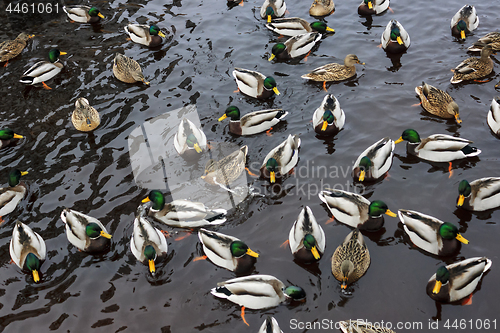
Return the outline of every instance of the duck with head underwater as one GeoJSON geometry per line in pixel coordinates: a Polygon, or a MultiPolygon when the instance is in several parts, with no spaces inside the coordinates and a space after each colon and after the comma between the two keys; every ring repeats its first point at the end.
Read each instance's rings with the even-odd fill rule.
{"type": "Polygon", "coordinates": [[[3,148],[8,146],[18,141],[17,139],[20,139],[24,136],[14,133],[14,131],[8,128],[4,128],[0,130],[0,148],[3,148]]]}
{"type": "Polygon", "coordinates": [[[11,257],[18,267],[25,271],[31,272],[35,283],[40,281],[39,273],[40,275],[40,268],[46,257],[46,246],[42,237],[28,226],[20,221],[16,221],[13,231],[12,237],[9,248],[11,257]]]}
{"type": "Polygon", "coordinates": [[[20,82],[25,84],[34,85],[41,82],[44,88],[50,90],[51,88],[44,82],[50,79],[57,75],[61,71],[64,66],[59,60],[59,56],[67,54],[66,52],[62,52],[57,49],[51,49],[48,55],[49,61],[42,61],[38,62],[28,69],[23,75],[20,79],[20,82]]]}
{"type": "Polygon", "coordinates": [[[466,33],[469,33],[477,28],[479,23],[479,18],[476,13],[475,7],[467,4],[462,7],[451,19],[451,27],[452,35],[460,38],[462,41],[466,39],[466,33]]]}
{"type": "Polygon", "coordinates": [[[20,201],[24,198],[27,189],[27,185],[22,181],[21,182],[21,177],[29,173],[25,171],[23,172],[16,169],[12,169],[9,173],[8,177],[8,181],[9,187],[0,188],[0,224],[4,222],[2,218],[10,213],[15,210],[20,201]]]}
{"type": "Polygon", "coordinates": [[[73,5],[71,6],[63,6],[63,10],[72,21],[80,23],[98,23],[100,20],[105,18],[96,7],[91,7],[83,5],[73,5]]]}

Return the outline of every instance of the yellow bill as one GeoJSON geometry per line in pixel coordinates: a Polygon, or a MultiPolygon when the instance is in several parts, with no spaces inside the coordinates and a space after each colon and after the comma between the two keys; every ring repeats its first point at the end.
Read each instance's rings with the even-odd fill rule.
{"type": "Polygon", "coordinates": [[[32,38],[36,36],[33,34],[30,35],[28,35],[28,38],[32,38]]]}
{"type": "Polygon", "coordinates": [[[344,277],[342,281],[341,288],[342,289],[346,289],[347,287],[347,282],[348,278],[346,277],[344,277]]]}
{"type": "Polygon", "coordinates": [[[457,234],[456,239],[462,243],[467,244],[470,242],[461,235],[462,234],[457,234]]]}
{"type": "Polygon", "coordinates": [[[368,4],[367,4],[369,9],[372,9],[373,7],[371,0],[370,2],[369,0],[368,4]]]}
{"type": "Polygon", "coordinates": [[[268,61],[272,61],[275,57],[275,55],[273,54],[269,57],[268,61]]]}
{"type": "Polygon", "coordinates": [[[142,203],[146,203],[150,201],[149,197],[146,198],[141,201],[142,203]]]}
{"type": "Polygon", "coordinates": [[[219,118],[218,117],[218,121],[221,121],[227,118],[227,115],[225,114],[219,118]]]}
{"type": "Polygon", "coordinates": [[[456,121],[458,124],[462,123],[462,121],[459,117],[459,114],[455,114],[455,117],[456,121]]]}
{"type": "Polygon", "coordinates": [[[466,38],[465,31],[463,30],[461,31],[460,32],[460,36],[462,40],[465,40],[466,38]]]}
{"type": "Polygon", "coordinates": [[[326,31],[331,32],[335,32],[335,30],[329,27],[328,28],[327,26],[326,31]]]}
{"type": "Polygon", "coordinates": [[[158,34],[160,37],[165,38],[166,36],[163,32],[159,31],[158,34]]]}
{"type": "Polygon", "coordinates": [[[22,135],[14,134],[13,138],[20,139],[24,137],[22,135]]]}
{"type": "Polygon", "coordinates": [[[150,259],[152,260],[149,260],[149,269],[151,273],[155,273],[156,269],[155,270],[155,265],[154,260],[150,259]]]}
{"type": "Polygon", "coordinates": [[[441,288],[442,284],[442,282],[438,281],[436,281],[435,285],[432,292],[434,293],[432,294],[438,294],[441,288]]]}
{"type": "Polygon", "coordinates": [[[197,153],[201,153],[202,151],[202,150],[198,144],[199,143],[195,143],[193,146],[197,153]]]}
{"type": "Polygon", "coordinates": [[[150,82],[149,82],[144,79],[141,81],[146,85],[150,85],[150,82]]]}
{"type": "Polygon", "coordinates": [[[268,15],[267,19],[267,23],[270,23],[272,19],[271,15],[268,15]]]}
{"type": "Polygon", "coordinates": [[[317,246],[315,246],[311,248],[311,251],[313,255],[316,260],[320,259],[320,255],[316,247],[317,246]]]}
{"type": "Polygon", "coordinates": [[[61,50],[60,55],[65,55],[68,53],[66,52],[62,52],[61,50]]]}
{"type": "Polygon", "coordinates": [[[397,215],[388,209],[385,213],[387,215],[393,217],[397,217],[397,215]]]}
{"type": "Polygon", "coordinates": [[[458,207],[461,207],[463,205],[465,197],[463,196],[465,195],[460,194],[459,197],[457,204],[458,207]]]}
{"type": "Polygon", "coordinates": [[[111,235],[101,230],[100,235],[100,236],[104,237],[108,239],[111,239],[112,237],[111,235]]]}
{"type": "Polygon", "coordinates": [[[403,45],[403,42],[400,36],[398,36],[397,39],[397,41],[399,45],[403,45]]]}
{"type": "Polygon", "coordinates": [[[405,140],[401,137],[395,141],[395,144],[397,144],[405,140]]]}
{"type": "Polygon", "coordinates": [[[22,171],[21,174],[21,176],[27,175],[29,173],[26,171],[22,171]]]}
{"type": "Polygon", "coordinates": [[[39,274],[37,270],[33,270],[32,273],[33,274],[34,282],[38,282],[40,281],[39,274]]]}
{"type": "Polygon", "coordinates": [[[259,254],[255,252],[249,248],[248,249],[246,253],[248,255],[256,258],[259,257],[259,254]]]}
{"type": "Polygon", "coordinates": [[[359,181],[364,181],[365,177],[365,170],[361,170],[359,176],[359,181]]]}
{"type": "Polygon", "coordinates": [[[98,13],[98,17],[99,17],[104,19],[105,17],[100,13],[98,13]]]}
{"type": "Polygon", "coordinates": [[[278,89],[276,88],[278,87],[274,87],[273,90],[276,95],[280,95],[280,93],[278,89]]]}
{"type": "Polygon", "coordinates": [[[275,173],[276,172],[272,171],[270,173],[270,181],[271,183],[275,183],[276,179],[275,178],[275,173]]]}

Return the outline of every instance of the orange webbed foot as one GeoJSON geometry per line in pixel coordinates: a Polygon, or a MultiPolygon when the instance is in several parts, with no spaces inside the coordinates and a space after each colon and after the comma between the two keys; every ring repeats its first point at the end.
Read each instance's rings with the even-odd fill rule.
{"type": "Polygon", "coordinates": [[[289,240],[287,240],[281,244],[280,247],[281,248],[286,248],[289,244],[289,240]]]}
{"type": "Polygon", "coordinates": [[[266,135],[268,136],[272,136],[273,135],[269,132],[274,128],[271,127],[270,129],[266,131],[266,135]]]}
{"type": "Polygon", "coordinates": [[[125,39],[128,41],[130,41],[133,40],[129,37],[125,39]]]}
{"type": "Polygon", "coordinates": [[[7,67],[8,63],[8,61],[6,61],[4,65],[3,66],[3,67],[7,67]]]}
{"type": "Polygon", "coordinates": [[[199,261],[202,260],[206,260],[207,258],[207,256],[205,255],[197,257],[196,256],[193,260],[193,262],[199,261]]]}
{"type": "Polygon", "coordinates": [[[50,88],[47,84],[46,86],[45,82],[42,82],[43,88],[47,90],[51,90],[53,88],[50,88]]]}
{"type": "Polygon", "coordinates": [[[324,81],[323,84],[323,90],[326,91],[327,91],[326,85],[326,81],[324,81]]]}
{"type": "Polygon", "coordinates": [[[477,79],[473,80],[474,82],[481,83],[486,83],[492,81],[490,80],[478,80],[477,79]]]}
{"type": "Polygon", "coordinates": [[[452,163],[453,162],[449,162],[448,173],[449,171],[449,178],[451,178],[453,174],[452,163]]]}
{"type": "Polygon", "coordinates": [[[377,48],[382,48],[382,44],[378,44],[380,45],[377,45],[377,48]]]}
{"type": "Polygon", "coordinates": [[[394,13],[393,9],[389,7],[388,8],[391,13],[394,13]]]}
{"type": "Polygon", "coordinates": [[[460,305],[471,305],[472,303],[472,298],[473,294],[472,293],[460,303],[462,304],[460,305]]]}
{"type": "Polygon", "coordinates": [[[305,61],[303,62],[307,62],[308,56],[310,55],[311,51],[309,51],[306,55],[303,60],[305,61]]]}
{"type": "Polygon", "coordinates": [[[245,308],[246,307],[242,306],[241,311],[241,316],[244,323],[248,326],[250,326],[247,322],[245,318],[245,308]]]}
{"type": "Polygon", "coordinates": [[[241,91],[240,90],[239,87],[237,90],[233,91],[233,93],[237,93],[241,91]]]}
{"type": "Polygon", "coordinates": [[[335,221],[335,219],[336,218],[332,217],[330,218],[326,221],[325,225],[329,224],[335,221]]]}
{"type": "Polygon", "coordinates": [[[250,175],[254,177],[258,177],[259,175],[254,173],[249,170],[250,169],[246,167],[245,169],[248,173],[250,175]]]}
{"type": "Polygon", "coordinates": [[[243,0],[239,3],[240,4],[238,5],[243,7],[244,5],[244,1],[243,0]]]}
{"type": "Polygon", "coordinates": [[[419,103],[410,105],[413,107],[416,107],[421,105],[423,103],[421,102],[419,103]]]}
{"type": "Polygon", "coordinates": [[[165,237],[169,238],[170,236],[169,232],[164,230],[160,230],[160,231],[165,237]]]}
{"type": "Polygon", "coordinates": [[[181,236],[175,239],[175,241],[179,241],[184,239],[190,236],[192,232],[190,231],[185,234],[187,235],[181,236]]]}

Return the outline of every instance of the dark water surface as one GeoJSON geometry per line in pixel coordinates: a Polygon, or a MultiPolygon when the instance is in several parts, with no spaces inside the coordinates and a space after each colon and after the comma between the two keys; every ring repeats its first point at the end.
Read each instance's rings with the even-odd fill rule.
{"type": "MultiPolygon", "coordinates": [[[[488,83],[449,84],[451,69],[468,57],[467,47],[480,36],[499,28],[500,1],[494,0],[473,1],[480,19],[479,28],[463,44],[450,35],[450,19],[463,4],[429,0],[392,2],[393,11],[368,19],[357,16],[358,0],[338,1],[336,12],[325,19],[337,32],[324,38],[305,64],[269,63],[266,58],[278,37],[266,29],[257,12],[262,2],[251,0],[230,9],[224,1],[114,1],[95,2],[107,19],[97,26],[70,24],[64,13],[40,21],[30,18],[26,26],[1,11],[0,39],[14,38],[23,30],[37,35],[21,55],[0,71],[0,127],[9,127],[26,137],[15,146],[1,151],[0,185],[7,186],[7,171],[14,167],[30,172],[24,179],[29,185],[28,195],[0,228],[0,332],[257,332],[267,313],[276,317],[284,332],[321,331],[292,328],[289,323],[292,319],[302,322],[364,318],[374,322],[421,322],[424,330],[401,330],[397,332],[427,332],[428,321],[439,319],[439,332],[461,331],[442,327],[449,320],[499,319],[499,210],[473,214],[455,208],[459,180],[499,175],[499,139],[491,133],[485,120],[498,78],[488,83]],[[202,253],[196,234],[175,241],[186,232],[163,227],[174,235],[169,240],[169,259],[154,279],[130,252],[129,244],[136,207],[149,192],[134,182],[127,140],[132,131],[145,121],[188,104],[196,104],[201,123],[209,140],[249,146],[248,162],[260,164],[266,153],[291,134],[301,134],[302,146],[296,174],[287,179],[288,193],[270,194],[266,182],[248,177],[254,189],[265,196],[250,197],[230,213],[228,221],[216,230],[244,239],[260,255],[254,273],[270,274],[306,289],[307,301],[300,305],[245,312],[250,328],[241,321],[239,306],[212,296],[208,291],[218,283],[236,275],[207,261],[192,261],[202,253]],[[391,210],[413,209],[459,225],[460,231],[470,242],[457,257],[440,259],[413,248],[397,218],[386,217],[385,229],[365,237],[373,260],[365,276],[343,292],[330,271],[330,257],[351,228],[336,222],[325,225],[330,216],[316,194],[323,187],[332,186],[353,191],[350,169],[357,156],[368,146],[386,135],[396,140],[410,126],[424,137],[438,132],[471,139],[482,152],[478,159],[454,163],[454,175],[449,179],[446,164],[433,165],[407,157],[403,144],[398,145],[389,178],[363,189],[367,198],[384,200],[391,210]],[[359,67],[356,79],[327,85],[346,113],[346,127],[332,140],[316,139],[310,120],[325,94],[320,85],[308,83],[299,76],[326,63],[341,62],[348,53],[355,53],[367,65],[359,67]],[[488,256],[494,263],[474,294],[471,306],[439,305],[425,294],[426,283],[439,265],[474,256],[488,256]],[[302,207],[309,205],[328,236],[325,255],[316,266],[301,266],[295,263],[289,249],[280,248],[302,207]],[[97,256],[85,255],[68,242],[60,215],[63,206],[78,210],[100,219],[113,235],[111,251],[97,256]],[[44,238],[48,249],[40,283],[36,284],[10,261],[8,248],[15,218],[25,222],[44,238]],[[289,112],[285,122],[275,128],[273,136],[234,137],[228,131],[227,122],[216,121],[231,103],[246,112],[279,106],[289,112]],[[460,106],[462,126],[428,115],[419,105],[413,89],[423,80],[449,92],[460,106]],[[231,74],[234,67],[253,69],[275,77],[282,95],[259,102],[232,92],[237,88],[231,74]],[[54,89],[27,88],[17,81],[23,72],[37,61],[44,59],[52,46],[69,53],[61,58],[66,67],[57,77],[47,83],[54,89]],[[166,45],[152,50],[127,40],[123,28],[128,22],[156,23],[170,34],[166,45]],[[399,20],[411,36],[411,46],[406,54],[390,59],[377,45],[389,19],[399,20]],[[112,75],[112,61],[117,51],[139,61],[151,87],[121,83],[112,75]],[[76,97],[86,97],[102,116],[101,126],[91,134],[76,132],[70,120],[76,97]],[[329,168],[327,176],[320,172],[320,166],[329,168]]],[[[310,2],[288,0],[289,15],[314,20],[308,13],[310,2]]]]}

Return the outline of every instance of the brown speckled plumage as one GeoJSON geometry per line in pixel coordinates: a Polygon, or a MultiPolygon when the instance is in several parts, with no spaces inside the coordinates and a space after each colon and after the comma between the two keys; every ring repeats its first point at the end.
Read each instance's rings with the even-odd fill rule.
{"type": "Polygon", "coordinates": [[[354,229],[345,239],[343,243],[337,248],[332,257],[332,262],[331,266],[333,275],[337,280],[342,282],[345,274],[348,279],[344,282],[347,284],[351,284],[356,281],[365,274],[370,264],[370,256],[362,235],[361,234],[358,229],[354,229]],[[342,265],[344,262],[348,262],[352,263],[352,268],[344,274],[342,271],[342,265]]]}

